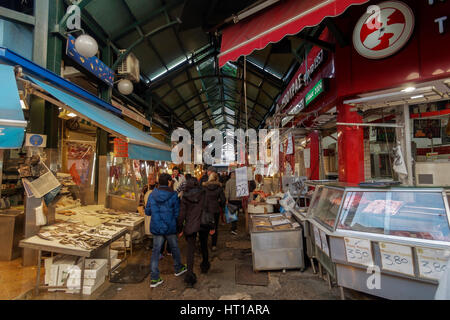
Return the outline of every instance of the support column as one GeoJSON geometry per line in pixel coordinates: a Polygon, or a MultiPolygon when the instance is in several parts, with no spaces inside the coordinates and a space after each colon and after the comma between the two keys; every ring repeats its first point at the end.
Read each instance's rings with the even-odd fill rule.
{"type": "MultiPolygon", "coordinates": [[[[365,181],[364,174],[364,131],[363,127],[351,126],[337,126],[338,136],[338,162],[339,182],[358,183],[365,181]]],[[[355,112],[350,111],[351,106],[347,105],[340,105],[337,107],[338,113],[337,122],[350,123],[362,123],[363,121],[362,116],[355,112]]]]}
{"type": "Polygon", "coordinates": [[[312,131],[307,137],[307,144],[306,149],[310,149],[310,168],[306,170],[306,174],[309,178],[311,180],[317,180],[321,177],[319,175],[320,171],[320,167],[319,144],[319,135],[318,131],[312,131]]]}

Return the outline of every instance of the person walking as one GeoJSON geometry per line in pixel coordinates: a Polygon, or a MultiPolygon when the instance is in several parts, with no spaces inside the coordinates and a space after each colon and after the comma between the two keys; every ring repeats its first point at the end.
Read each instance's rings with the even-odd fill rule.
{"type": "MultiPolygon", "coordinates": [[[[230,179],[226,182],[225,190],[226,204],[230,203],[238,207],[238,210],[243,208],[242,207],[242,198],[238,197],[237,198],[236,178],[235,171],[232,171],[230,175],[230,179]]],[[[233,235],[237,235],[237,221],[233,221],[232,223],[231,232],[233,235]]]]}
{"type": "Polygon", "coordinates": [[[207,273],[210,267],[207,244],[208,238],[208,233],[212,235],[214,234],[214,230],[207,225],[202,224],[203,213],[206,213],[205,207],[206,203],[205,192],[200,186],[199,182],[194,178],[189,178],[186,183],[186,190],[180,205],[180,214],[177,223],[179,235],[180,239],[184,235],[188,244],[187,249],[187,273],[184,280],[188,286],[192,286],[196,283],[197,279],[194,269],[194,254],[197,235],[199,235],[202,255],[201,272],[203,273],[207,273]]]}
{"type": "Polygon", "coordinates": [[[173,174],[172,178],[173,180],[173,190],[177,193],[180,198],[182,197],[184,185],[186,180],[185,176],[183,175],[178,167],[174,167],[172,170],[173,174]]]}
{"type": "Polygon", "coordinates": [[[206,210],[210,213],[214,215],[214,225],[215,232],[212,238],[212,251],[216,251],[217,247],[218,233],[218,226],[220,217],[221,209],[225,204],[226,200],[222,185],[219,181],[219,177],[217,173],[214,172],[209,175],[208,181],[203,183],[202,185],[205,191],[206,206],[206,210]]]}
{"type": "Polygon", "coordinates": [[[169,184],[171,177],[167,174],[162,174],[159,178],[159,187],[154,190],[149,196],[145,211],[146,215],[151,216],[150,229],[153,236],[153,247],[151,259],[151,287],[154,288],[163,283],[163,279],[160,277],[159,266],[160,253],[164,240],[167,240],[172,252],[174,262],[175,276],[179,276],[187,271],[186,266],[181,263],[181,256],[176,233],[177,229],[177,219],[179,215],[180,202],[177,194],[170,189],[169,184]]]}

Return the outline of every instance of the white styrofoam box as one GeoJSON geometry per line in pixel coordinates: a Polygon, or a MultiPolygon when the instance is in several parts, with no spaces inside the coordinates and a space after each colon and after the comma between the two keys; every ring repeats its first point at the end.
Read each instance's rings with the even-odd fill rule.
{"type": "MultiPolygon", "coordinates": [[[[51,274],[51,268],[53,264],[53,257],[49,257],[51,258],[46,258],[44,261],[45,277],[44,282],[47,286],[48,285],[50,284],[51,274]]],[[[56,283],[56,279],[54,282],[56,283]]]]}
{"type": "Polygon", "coordinates": [[[118,258],[118,255],[119,251],[115,250],[110,250],[110,258],[112,261],[118,258]]]}
{"type": "MultiPolygon", "coordinates": [[[[86,295],[90,295],[96,291],[105,281],[105,277],[103,277],[103,279],[96,284],[92,286],[83,285],[83,294],[86,295]]],[[[80,289],[72,288],[70,288],[66,290],[66,293],[74,294],[78,294],[80,293],[80,289]]]]}
{"type": "MultiPolygon", "coordinates": [[[[101,271],[96,278],[85,278],[84,281],[83,286],[94,286],[99,282],[104,281],[108,273],[107,269],[105,269],[101,271]]],[[[70,289],[80,289],[81,281],[81,279],[79,278],[70,276],[67,282],[67,287],[70,289]]]]}
{"type": "MultiPolygon", "coordinates": [[[[85,268],[84,278],[87,279],[94,279],[103,274],[107,268],[107,259],[86,259],[85,262],[86,270],[85,268]],[[90,265],[93,264],[92,266],[90,265]]],[[[72,270],[71,275],[72,278],[80,278],[81,276],[81,267],[82,267],[81,263],[79,263],[77,268],[72,270]]]]}
{"type": "Polygon", "coordinates": [[[114,259],[111,264],[111,269],[113,269],[118,265],[120,264],[122,260],[120,259],[114,259]]]}
{"type": "MultiPolygon", "coordinates": [[[[50,259],[46,259],[45,264],[46,272],[45,276],[48,283],[46,282],[49,286],[63,286],[68,276],[67,270],[75,265],[77,257],[65,255],[59,255],[50,259]]],[[[53,292],[55,291],[62,290],[64,289],[50,289],[48,290],[53,292]]]]}

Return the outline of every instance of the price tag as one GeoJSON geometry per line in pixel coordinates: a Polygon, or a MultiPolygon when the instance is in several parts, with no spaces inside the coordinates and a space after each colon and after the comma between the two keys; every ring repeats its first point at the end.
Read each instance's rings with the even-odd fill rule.
{"type": "Polygon", "coordinates": [[[322,249],[327,256],[330,256],[329,246],[328,245],[326,234],[321,230],[319,230],[321,242],[322,244],[322,249]]]}
{"type": "Polygon", "coordinates": [[[419,273],[421,277],[432,279],[439,280],[446,270],[448,262],[449,256],[444,250],[434,249],[420,248],[416,248],[419,266],[419,273]]]}
{"type": "Polygon", "coordinates": [[[346,251],[347,262],[368,266],[374,266],[371,246],[371,242],[368,240],[353,238],[345,237],[344,240],[346,251]]]}
{"type": "Polygon", "coordinates": [[[317,246],[322,249],[322,245],[321,242],[319,229],[315,226],[313,226],[314,236],[314,238],[316,246],[317,246]]]}
{"type": "Polygon", "coordinates": [[[412,248],[408,246],[394,244],[381,242],[379,244],[383,269],[400,273],[412,276],[414,276],[414,270],[412,254],[412,248]]]}

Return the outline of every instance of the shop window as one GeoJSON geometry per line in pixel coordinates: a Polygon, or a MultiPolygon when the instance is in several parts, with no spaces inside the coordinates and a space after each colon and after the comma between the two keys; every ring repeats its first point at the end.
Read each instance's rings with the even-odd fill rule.
{"type": "Polygon", "coordinates": [[[26,14],[30,15],[34,15],[34,0],[0,0],[0,6],[12,10],[20,12],[26,14]]]}

